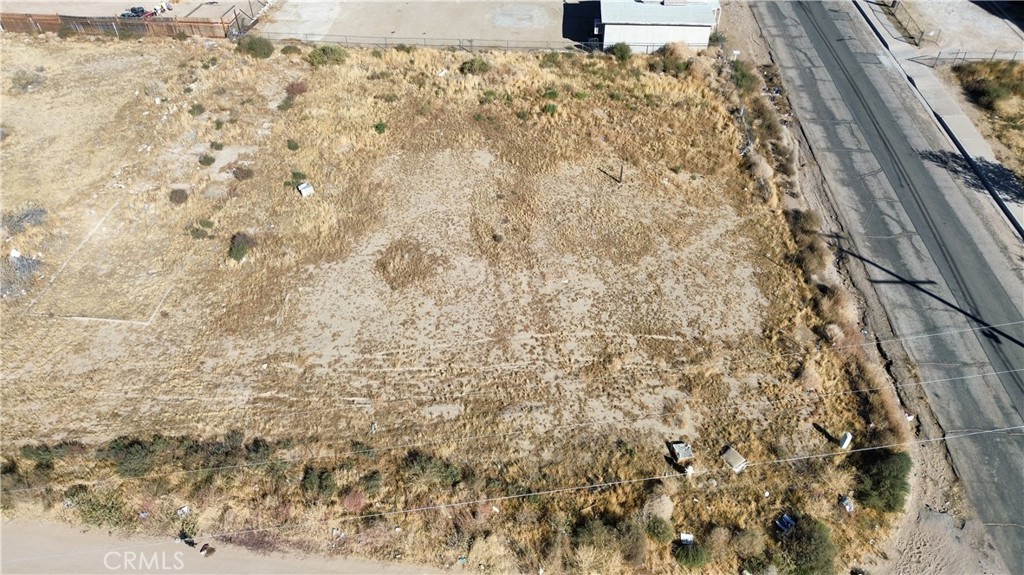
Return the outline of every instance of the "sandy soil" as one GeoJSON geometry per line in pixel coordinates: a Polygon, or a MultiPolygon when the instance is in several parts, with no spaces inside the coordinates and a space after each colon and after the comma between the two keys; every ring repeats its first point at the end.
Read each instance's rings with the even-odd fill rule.
{"type": "Polygon", "coordinates": [[[366,561],[350,558],[326,558],[293,554],[259,554],[233,546],[217,543],[213,555],[201,556],[199,550],[205,541],[197,541],[197,548],[188,547],[179,541],[146,537],[124,538],[110,535],[98,529],[87,530],[63,524],[28,521],[5,521],[0,527],[2,550],[0,570],[12,574],[81,574],[126,572],[137,573],[226,574],[332,574],[347,575],[368,574],[393,575],[444,572],[429,568],[366,561]]]}

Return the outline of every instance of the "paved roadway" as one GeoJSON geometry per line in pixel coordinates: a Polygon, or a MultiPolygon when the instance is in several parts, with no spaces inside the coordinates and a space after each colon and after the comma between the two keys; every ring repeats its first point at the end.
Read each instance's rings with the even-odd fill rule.
{"type": "MultiPolygon", "coordinates": [[[[895,70],[864,30],[864,22],[849,3],[793,2],[754,2],[754,13],[776,55],[794,107],[826,179],[843,231],[839,241],[849,264],[863,266],[870,286],[887,312],[892,329],[901,337],[948,332],[941,336],[912,338],[902,343],[924,381],[947,379],[924,387],[931,407],[946,433],[1024,426],[1024,284],[1019,244],[1004,232],[1005,224],[979,191],[961,188],[942,164],[952,149],[929,122],[907,86],[893,81],[895,70]]],[[[1024,433],[1017,431],[978,435],[946,443],[951,459],[977,515],[1011,573],[1024,573],[1024,433]]]]}

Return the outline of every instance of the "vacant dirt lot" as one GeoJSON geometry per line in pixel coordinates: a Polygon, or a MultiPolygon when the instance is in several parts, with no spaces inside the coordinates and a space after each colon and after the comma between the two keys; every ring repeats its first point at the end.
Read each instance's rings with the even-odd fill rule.
{"type": "MultiPolygon", "coordinates": [[[[804,282],[784,213],[757,188],[740,154],[745,140],[730,114],[720,63],[710,55],[694,59],[681,77],[646,72],[646,60],[621,65],[608,57],[486,54],[487,73],[460,73],[464,52],[352,51],[343,65],[312,68],[300,53],[255,61],[225,43],[147,39],[139,42],[42,39],[4,35],[2,163],[5,246],[42,262],[35,274],[17,277],[16,296],[3,299],[3,439],[7,446],[66,439],[95,444],[123,435],[217,437],[232,429],[273,440],[286,439],[271,496],[258,477],[209,475],[194,485],[192,468],[145,482],[121,481],[110,466],[62,462],[46,478],[59,488],[98,478],[126,508],[114,514],[126,529],[171,530],[179,505],[192,506],[199,531],[214,534],[270,525],[305,550],[355,553],[449,565],[468,553],[473,566],[611,572],[631,566],[666,567],[668,545],[621,555],[596,540],[575,546],[567,539],[579,517],[632,522],[650,497],[671,496],[671,528],[715,537],[715,569],[734,572],[740,558],[728,547],[733,533],[761,538],[778,512],[800,508],[831,524],[845,563],[883,520],[869,510],[847,517],[834,502],[852,487],[853,470],[832,456],[779,464],[775,460],[836,450],[811,423],[870,442],[886,424],[857,389],[877,380],[850,366],[859,344],[857,308],[830,288],[812,289],[804,282]],[[364,509],[375,512],[663,475],[664,441],[688,439],[696,452],[694,477],[508,501],[461,514],[442,509],[347,524],[364,509]],[[343,497],[295,508],[288,493],[306,492],[314,463],[343,497]],[[730,442],[753,462],[749,471],[735,477],[716,456],[730,442]],[[242,232],[256,242],[240,263],[227,258],[232,237],[242,232]],[[18,215],[42,207],[42,223],[11,227],[18,215]],[[416,479],[407,469],[438,468],[446,481],[416,479]],[[293,186],[306,179],[317,193],[302,199],[293,186]],[[139,509],[168,520],[140,525],[139,509]],[[359,534],[339,543],[332,527],[359,534]]],[[[57,506],[50,514],[70,520],[78,511],[57,506]]]]}

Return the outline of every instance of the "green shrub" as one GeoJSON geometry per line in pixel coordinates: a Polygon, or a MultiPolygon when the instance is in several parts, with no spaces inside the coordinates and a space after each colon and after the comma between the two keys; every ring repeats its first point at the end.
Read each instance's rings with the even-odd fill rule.
{"type": "Polygon", "coordinates": [[[313,67],[318,67],[341,64],[347,59],[348,53],[344,48],[334,45],[324,45],[314,48],[307,56],[307,60],[313,67]]]}
{"type": "Polygon", "coordinates": [[[292,151],[297,151],[300,147],[300,146],[297,141],[296,141],[292,139],[288,139],[286,144],[288,149],[292,151]]]}
{"type": "Polygon", "coordinates": [[[334,479],[332,471],[324,468],[306,467],[304,470],[300,485],[301,490],[308,501],[315,502],[325,502],[331,499],[337,491],[337,486],[334,479]]]}
{"type": "Polygon", "coordinates": [[[65,25],[62,25],[58,30],[57,34],[59,38],[64,39],[76,36],[78,33],[76,30],[65,25]]]}
{"type": "Polygon", "coordinates": [[[1013,96],[1024,97],[1024,66],[1020,62],[1008,61],[990,61],[965,63],[953,66],[952,70],[957,77],[967,97],[977,105],[990,111],[995,111],[998,104],[1002,101],[1013,96]]]}
{"type": "Polygon", "coordinates": [[[213,150],[218,151],[222,150],[224,146],[221,142],[216,141],[212,141],[210,145],[213,150]]]}
{"type": "Polygon", "coordinates": [[[559,94],[556,90],[552,89],[547,89],[543,94],[543,98],[554,100],[558,98],[559,94]]]}
{"type": "Polygon", "coordinates": [[[412,53],[416,47],[403,44],[398,44],[393,48],[397,51],[405,53],[412,53]]]}
{"type": "Polygon", "coordinates": [[[239,40],[236,49],[240,52],[258,59],[264,59],[270,57],[273,53],[274,47],[271,41],[265,38],[251,35],[246,35],[239,40]]]}
{"type": "Polygon", "coordinates": [[[831,540],[831,533],[829,527],[817,520],[808,516],[798,515],[793,517],[797,524],[790,533],[782,537],[781,546],[794,566],[794,575],[813,575],[836,572],[834,562],[837,551],[835,544],[831,540]]]}
{"type": "Polygon", "coordinates": [[[725,34],[721,32],[716,30],[710,34],[709,39],[709,45],[721,45],[726,42],[726,38],[725,34]]]}
{"type": "Polygon", "coordinates": [[[558,67],[560,60],[559,54],[556,52],[549,52],[542,55],[540,65],[543,68],[547,68],[558,67]]]}
{"type": "Polygon", "coordinates": [[[414,449],[408,453],[405,459],[405,464],[409,472],[429,482],[435,482],[449,486],[454,486],[461,482],[463,478],[462,470],[457,466],[446,461],[439,457],[414,449]]]}
{"type": "Polygon", "coordinates": [[[497,93],[494,89],[489,89],[484,91],[479,101],[480,104],[487,104],[493,102],[497,97],[497,93]]]}
{"type": "Polygon", "coordinates": [[[182,41],[186,40],[190,37],[189,36],[186,32],[182,31],[177,31],[173,36],[174,40],[182,41]]]}
{"type": "Polygon", "coordinates": [[[857,470],[857,483],[854,497],[866,507],[885,512],[899,511],[903,508],[906,496],[909,491],[908,477],[912,466],[912,461],[908,453],[887,449],[859,452],[852,460],[857,470]]]}
{"type": "Polygon", "coordinates": [[[199,159],[199,163],[203,166],[208,166],[212,165],[216,161],[214,157],[207,154],[203,154],[199,159]]]}
{"type": "Polygon", "coordinates": [[[249,250],[256,245],[255,240],[243,232],[239,232],[232,236],[228,254],[231,259],[240,262],[245,258],[249,250]]]}
{"type": "Polygon", "coordinates": [[[757,88],[759,80],[750,63],[743,60],[732,60],[730,64],[733,82],[742,95],[749,95],[757,88]]]}
{"type": "Polygon", "coordinates": [[[589,96],[587,92],[580,91],[578,92],[574,92],[572,96],[573,96],[574,99],[579,100],[586,100],[589,96]]]}
{"type": "Polygon", "coordinates": [[[459,68],[460,72],[464,74],[482,75],[490,71],[491,67],[490,63],[483,59],[478,57],[475,57],[462,63],[459,68]]]}
{"type": "Polygon", "coordinates": [[[105,447],[98,451],[97,456],[101,459],[114,463],[117,473],[123,477],[139,477],[149,472],[156,463],[155,459],[156,451],[153,442],[131,437],[119,437],[109,442],[105,447]]]}
{"type": "Polygon", "coordinates": [[[623,63],[629,60],[632,54],[631,47],[625,43],[621,42],[612,46],[611,51],[612,54],[616,60],[623,63]]]}
{"type": "Polygon", "coordinates": [[[707,564],[710,559],[710,554],[705,546],[697,543],[687,544],[677,543],[672,552],[673,557],[680,566],[686,568],[699,568],[707,564]]]}
{"type": "Polygon", "coordinates": [[[281,49],[281,53],[287,55],[294,55],[301,54],[302,50],[298,46],[292,45],[286,45],[281,49]]]}
{"type": "Polygon", "coordinates": [[[222,120],[218,119],[214,121],[214,128],[217,130],[221,130],[223,127],[224,123],[222,120]]]}
{"type": "Polygon", "coordinates": [[[289,95],[283,100],[278,104],[277,109],[280,111],[286,111],[292,108],[293,104],[294,104],[295,98],[289,95]]]}
{"type": "Polygon", "coordinates": [[[107,490],[98,492],[86,493],[77,498],[77,506],[79,514],[84,522],[93,525],[104,527],[122,527],[129,524],[132,518],[123,499],[116,491],[107,490]]]}
{"type": "Polygon", "coordinates": [[[214,222],[208,219],[202,219],[197,222],[199,226],[206,229],[210,229],[214,227],[214,222]]]}
{"type": "Polygon", "coordinates": [[[188,113],[194,117],[202,114],[206,111],[204,106],[200,103],[195,103],[189,108],[188,113]]]}
{"type": "Polygon", "coordinates": [[[557,105],[552,103],[548,103],[543,106],[541,110],[544,114],[550,115],[554,115],[557,110],[557,105]]]}
{"type": "Polygon", "coordinates": [[[371,56],[375,58],[379,59],[383,58],[384,52],[379,49],[373,49],[371,52],[371,56]]]}
{"type": "Polygon", "coordinates": [[[609,98],[614,101],[622,101],[625,99],[625,95],[619,91],[613,91],[609,93],[609,98]]]}
{"type": "Polygon", "coordinates": [[[379,134],[384,134],[387,128],[387,124],[383,122],[379,122],[375,124],[374,123],[373,129],[379,134]]]}
{"type": "Polygon", "coordinates": [[[245,445],[246,460],[251,463],[259,463],[266,462],[274,450],[267,441],[259,437],[255,437],[245,445]]]}
{"type": "Polygon", "coordinates": [[[651,517],[647,522],[645,528],[647,535],[654,541],[661,544],[668,544],[674,537],[674,530],[671,524],[666,520],[660,517],[651,517]]]}
{"type": "Polygon", "coordinates": [[[232,170],[232,174],[237,180],[242,181],[248,180],[254,177],[254,170],[251,168],[243,166],[239,166],[232,170]]]}
{"type": "Polygon", "coordinates": [[[374,471],[361,477],[359,481],[365,493],[372,495],[378,493],[383,482],[382,474],[378,471],[374,471]]]}

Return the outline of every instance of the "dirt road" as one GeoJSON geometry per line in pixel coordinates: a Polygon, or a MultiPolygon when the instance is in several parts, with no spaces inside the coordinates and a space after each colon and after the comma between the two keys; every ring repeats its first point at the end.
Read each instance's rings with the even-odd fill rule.
{"type": "MultiPolygon", "coordinates": [[[[162,539],[138,537],[127,539],[109,535],[101,530],[84,531],[79,528],[61,524],[18,521],[2,523],[2,555],[0,571],[10,574],[21,573],[74,574],[103,573],[254,574],[289,573],[298,574],[395,574],[443,573],[433,569],[352,559],[277,554],[273,555],[260,555],[244,549],[215,543],[216,553],[203,557],[196,548],[191,548],[179,542],[162,539]]],[[[197,541],[200,547],[205,542],[197,541]]]]}

